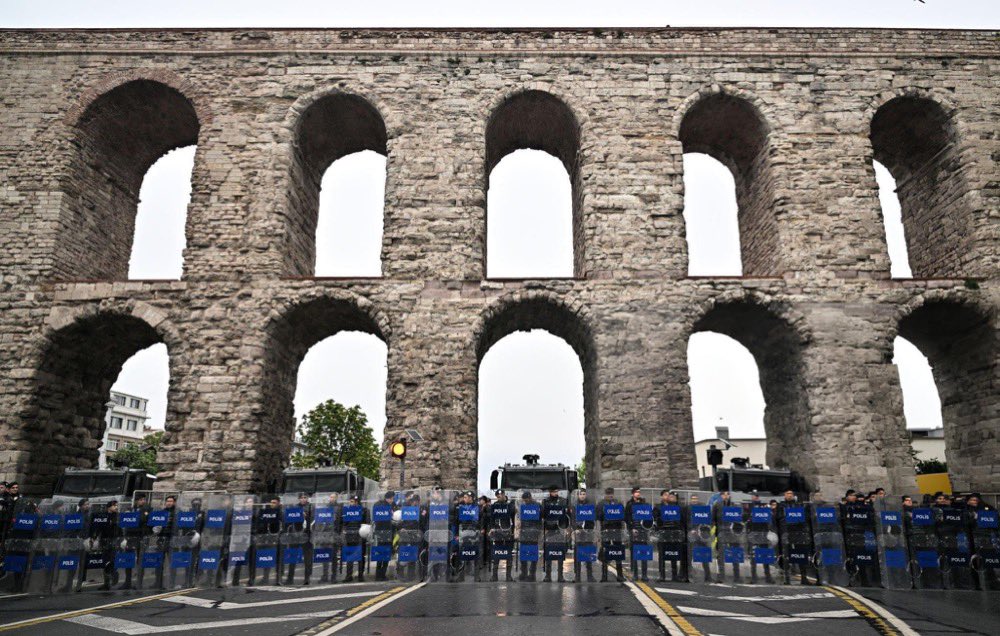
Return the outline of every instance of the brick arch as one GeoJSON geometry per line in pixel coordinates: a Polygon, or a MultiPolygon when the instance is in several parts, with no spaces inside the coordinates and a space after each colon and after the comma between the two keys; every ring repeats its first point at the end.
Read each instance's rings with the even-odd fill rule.
{"type": "Polygon", "coordinates": [[[198,119],[203,126],[210,124],[214,118],[209,98],[197,85],[172,70],[161,68],[138,68],[134,69],[121,69],[102,77],[99,81],[85,88],[72,102],[64,114],[63,121],[66,126],[73,127],[78,125],[81,117],[94,101],[102,95],[129,82],[140,80],[147,80],[163,84],[186,96],[192,103],[198,119]]]}
{"type": "Polygon", "coordinates": [[[347,155],[367,150],[376,152],[387,158],[387,174],[391,167],[390,129],[383,113],[390,111],[370,96],[337,87],[309,93],[298,98],[286,115],[281,134],[287,141],[286,147],[289,155],[287,191],[283,200],[285,233],[283,260],[285,272],[290,275],[311,275],[315,272],[316,228],[319,219],[320,189],[323,176],[332,163],[347,155]]]}
{"type": "Polygon", "coordinates": [[[956,116],[957,108],[938,93],[910,87],[881,94],[869,103],[868,134],[873,159],[884,165],[896,182],[896,194],[900,204],[909,260],[914,276],[923,278],[968,276],[974,252],[971,241],[974,222],[969,183],[964,173],[966,165],[962,158],[962,127],[956,116]]]}
{"type": "Polygon", "coordinates": [[[771,150],[774,131],[769,121],[773,121],[774,115],[764,102],[748,91],[713,84],[705,87],[685,99],[673,120],[673,133],[681,144],[684,153],[701,153],[709,155],[727,167],[733,175],[736,192],[743,275],[758,276],[776,275],[782,271],[776,215],[777,177],[771,150]]]}
{"type": "Polygon", "coordinates": [[[960,490],[995,491],[1000,485],[997,475],[1000,468],[1000,440],[996,435],[1000,422],[995,403],[1000,379],[1000,344],[998,340],[998,312],[996,307],[959,290],[939,290],[919,295],[899,309],[884,347],[890,352],[896,335],[905,338],[928,358],[941,403],[949,473],[954,487],[960,490]]]}
{"type": "MultiPolygon", "coordinates": [[[[98,304],[69,308],[53,308],[37,346],[36,371],[33,380],[33,397],[19,417],[22,423],[22,436],[17,445],[22,457],[19,463],[29,489],[36,492],[49,492],[57,477],[65,467],[95,468],[105,425],[105,404],[109,398],[109,393],[125,362],[138,352],[158,343],[166,344],[169,351],[182,347],[181,335],[163,310],[143,302],[123,301],[105,301],[98,304]]],[[[171,388],[175,382],[171,372],[171,388]]]]}
{"type": "MultiPolygon", "coordinates": [[[[584,305],[547,292],[518,292],[499,298],[481,312],[472,333],[471,347],[475,354],[476,378],[483,358],[491,347],[508,335],[538,329],[545,331],[569,344],[578,356],[583,373],[584,425],[587,473],[592,484],[600,484],[601,448],[598,396],[598,365],[593,321],[584,305]]],[[[470,463],[475,466],[478,449],[478,442],[471,451],[470,463]]],[[[476,380],[476,397],[479,384],[476,380]]],[[[478,396],[472,403],[478,404],[478,396]]]]}
{"type": "Polygon", "coordinates": [[[787,467],[805,476],[815,475],[814,445],[803,353],[812,337],[804,327],[804,319],[783,302],[772,297],[751,293],[734,293],[721,296],[703,304],[687,327],[687,341],[696,332],[713,332],[723,334],[735,340],[752,354],[757,364],[765,404],[764,423],[767,440],[767,463],[773,467],[787,467]]]}
{"type": "Polygon", "coordinates": [[[254,458],[254,468],[251,480],[254,488],[260,490],[277,478],[284,467],[290,454],[295,422],[293,403],[299,366],[310,348],[325,339],[346,331],[356,331],[374,335],[388,345],[391,331],[386,314],[378,309],[371,301],[361,296],[341,291],[312,291],[290,297],[279,303],[269,312],[263,329],[264,345],[261,380],[262,411],[256,441],[258,451],[254,458]]]}
{"type": "Polygon", "coordinates": [[[56,279],[124,279],[127,274],[140,187],[147,171],[160,158],[172,150],[197,144],[203,122],[198,109],[205,111],[205,106],[197,104],[175,85],[188,86],[169,73],[164,78],[175,84],[155,79],[164,75],[153,70],[148,72],[129,71],[105,79],[104,83],[91,88],[66,117],[71,123],[72,151],[67,172],[60,181],[61,205],[53,271],[56,279]]]}

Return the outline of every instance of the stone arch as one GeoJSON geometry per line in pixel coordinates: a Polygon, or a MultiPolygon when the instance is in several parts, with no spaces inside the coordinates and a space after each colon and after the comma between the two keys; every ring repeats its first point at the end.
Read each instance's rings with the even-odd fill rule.
{"type": "MultiPolygon", "coordinates": [[[[485,202],[491,173],[498,163],[510,153],[520,149],[541,150],[559,159],[570,178],[572,197],[572,214],[574,275],[578,277],[584,274],[584,249],[582,216],[581,141],[582,128],[578,117],[568,102],[549,91],[536,88],[523,88],[506,94],[491,108],[484,130],[485,144],[483,198],[485,202]]],[[[487,256],[484,232],[483,267],[485,273],[487,256]]]]}
{"type": "MultiPolygon", "coordinates": [[[[478,367],[491,347],[509,334],[541,329],[569,344],[578,356],[583,372],[584,428],[587,474],[591,484],[599,484],[602,452],[601,445],[598,402],[597,354],[592,321],[582,304],[567,301],[557,295],[543,292],[513,293],[492,303],[482,312],[473,332],[476,370],[476,398],[472,404],[478,404],[478,367]]],[[[478,451],[478,441],[476,447],[471,449],[473,463],[478,451]]],[[[478,414],[476,424],[478,431],[478,414]]]]}
{"type": "Polygon", "coordinates": [[[956,108],[936,93],[913,88],[907,88],[879,95],[877,106],[872,104],[869,132],[873,158],[887,168],[896,183],[896,193],[900,204],[909,260],[914,276],[919,278],[958,277],[964,275],[972,246],[973,213],[967,197],[970,191],[963,171],[961,128],[955,117],[956,108]]]}
{"type": "MultiPolygon", "coordinates": [[[[110,87],[87,101],[85,106],[67,116],[72,123],[73,152],[68,172],[61,184],[62,198],[57,241],[54,254],[54,276],[58,279],[124,279],[127,274],[140,187],[144,176],[153,163],[171,150],[197,144],[202,123],[196,104],[181,90],[156,78],[162,75],[154,72],[140,74],[134,71],[105,80],[110,87]]],[[[98,90],[92,87],[87,96],[98,90]]]]}
{"type": "Polygon", "coordinates": [[[262,489],[275,480],[288,462],[295,423],[293,404],[299,367],[308,350],[320,341],[345,331],[355,331],[372,334],[388,344],[390,331],[385,314],[377,310],[370,300],[347,293],[310,293],[288,300],[270,312],[264,331],[265,340],[263,359],[261,427],[256,436],[257,450],[252,478],[253,488],[262,489]]]}
{"type": "Polygon", "coordinates": [[[1000,368],[996,309],[964,294],[953,292],[925,293],[909,303],[899,312],[895,332],[891,332],[887,346],[888,351],[896,335],[903,337],[915,346],[928,358],[941,402],[948,468],[955,489],[995,491],[1000,487],[1000,438],[996,435],[1000,427],[1000,393],[996,390],[1000,383],[1000,368]]]}
{"type": "Polygon", "coordinates": [[[334,161],[352,153],[371,150],[389,158],[389,134],[382,112],[370,99],[357,93],[334,89],[308,95],[299,99],[289,112],[285,122],[291,137],[288,189],[285,202],[284,229],[286,236],[284,252],[284,268],[287,275],[308,276],[314,273],[315,253],[315,235],[319,212],[320,185],[325,171],[334,161]]]}
{"type": "Polygon", "coordinates": [[[772,130],[766,117],[767,110],[758,98],[745,91],[712,85],[704,88],[685,100],[674,123],[674,131],[685,153],[704,153],[716,159],[731,171],[735,180],[743,275],[748,276],[766,276],[779,274],[781,270],[778,231],[776,219],[775,173],[772,158],[772,130]]]}
{"type": "Polygon", "coordinates": [[[688,328],[686,341],[696,332],[713,332],[725,335],[737,341],[751,353],[756,361],[765,403],[764,424],[767,441],[767,464],[773,467],[787,467],[805,476],[816,475],[816,470],[803,353],[811,338],[804,326],[804,319],[782,302],[758,294],[728,294],[707,302],[688,328]]]}
{"type": "Polygon", "coordinates": [[[33,398],[19,418],[24,422],[18,445],[22,457],[19,464],[31,491],[49,492],[57,477],[65,467],[95,468],[104,429],[105,404],[124,363],[136,353],[158,343],[166,344],[169,351],[180,346],[181,338],[162,310],[142,302],[105,302],[98,305],[70,308],[55,308],[51,311],[38,351],[38,365],[33,381],[33,398]]]}

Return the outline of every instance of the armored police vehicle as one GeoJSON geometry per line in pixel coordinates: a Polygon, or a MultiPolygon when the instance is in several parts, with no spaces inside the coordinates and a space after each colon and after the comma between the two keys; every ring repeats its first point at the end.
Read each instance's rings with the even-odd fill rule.
{"type": "MultiPolygon", "coordinates": [[[[716,472],[717,491],[728,491],[732,493],[747,493],[756,492],[761,495],[768,495],[777,496],[789,489],[802,494],[808,493],[807,485],[800,475],[792,471],[786,470],[775,470],[752,467],[741,467],[734,465],[727,468],[718,468],[716,472]]],[[[714,490],[711,475],[700,479],[700,489],[707,491],[714,490]]]]}
{"type": "Polygon", "coordinates": [[[310,493],[351,493],[358,494],[362,501],[372,501],[378,498],[379,485],[378,481],[365,478],[357,473],[353,468],[341,466],[336,467],[309,469],[286,469],[283,473],[277,492],[281,494],[295,494],[301,492],[310,493]]]}
{"type": "Polygon", "coordinates": [[[490,486],[491,490],[503,489],[510,492],[527,490],[536,491],[548,490],[554,484],[562,491],[572,492],[578,488],[578,474],[574,468],[560,464],[538,464],[539,455],[523,455],[526,464],[506,464],[493,471],[490,478],[490,486]]]}
{"type": "Polygon", "coordinates": [[[87,497],[93,504],[112,500],[123,501],[131,499],[134,492],[152,490],[156,477],[143,470],[126,468],[105,470],[67,468],[58,480],[53,495],[53,499],[74,502],[87,497]]]}

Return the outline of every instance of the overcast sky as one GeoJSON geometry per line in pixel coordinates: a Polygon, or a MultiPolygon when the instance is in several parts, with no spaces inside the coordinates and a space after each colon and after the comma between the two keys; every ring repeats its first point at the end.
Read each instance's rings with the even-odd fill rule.
{"type": "MultiPolygon", "coordinates": [[[[127,27],[304,26],[312,27],[439,26],[844,26],[948,28],[997,28],[1000,23],[1000,1],[904,0],[805,2],[800,0],[684,2],[665,1],[619,3],[579,1],[569,3],[510,0],[504,3],[387,1],[366,3],[271,1],[211,2],[178,0],[168,3],[4,0],[0,23],[4,27],[127,27]]],[[[505,337],[487,353],[480,368],[480,484],[494,466],[530,451],[541,454],[543,461],[575,464],[583,454],[582,370],[569,345],[542,331],[505,337]]],[[[501,161],[490,180],[490,275],[572,272],[568,181],[560,163],[543,153],[527,151],[501,161]]],[[[337,161],[324,178],[318,237],[318,273],[378,275],[385,159],[369,151],[337,161]]],[[[764,405],[753,357],[733,340],[717,334],[699,334],[688,343],[695,439],[710,436],[716,425],[729,426],[731,437],[761,436],[764,405]]],[[[386,348],[373,336],[345,332],[315,346],[301,364],[295,407],[297,416],[326,398],[363,406],[380,441],[385,421],[386,348]]],[[[180,275],[185,215],[194,149],[181,149],[158,161],[144,180],[130,276],[137,278],[175,278],[180,275]]],[[[719,164],[701,155],[685,156],[685,216],[692,273],[739,273],[739,245],[731,176],[719,164]]],[[[908,428],[940,426],[940,406],[926,359],[907,342],[897,339],[896,348],[908,428]]],[[[164,425],[168,362],[164,345],[158,345],[136,355],[125,366],[114,388],[149,397],[153,425],[164,425]]],[[[888,174],[877,166],[894,276],[908,275],[899,213],[888,174]]]]}

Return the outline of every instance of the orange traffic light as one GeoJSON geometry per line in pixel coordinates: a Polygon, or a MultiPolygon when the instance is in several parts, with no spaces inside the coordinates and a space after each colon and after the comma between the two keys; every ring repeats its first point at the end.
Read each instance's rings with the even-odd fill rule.
{"type": "Polygon", "coordinates": [[[407,448],[405,439],[399,439],[399,440],[391,443],[390,448],[390,453],[392,457],[401,460],[405,458],[407,448]]]}

